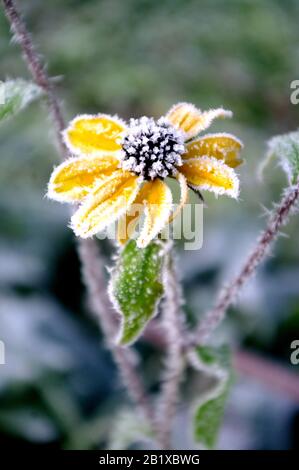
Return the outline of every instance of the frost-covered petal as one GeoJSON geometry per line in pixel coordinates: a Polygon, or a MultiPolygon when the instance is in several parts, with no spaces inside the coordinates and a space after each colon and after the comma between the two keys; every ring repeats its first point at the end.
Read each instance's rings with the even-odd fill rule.
{"type": "Polygon", "coordinates": [[[214,109],[202,112],[191,103],[179,103],[174,105],[167,114],[166,117],[176,128],[180,128],[185,134],[187,140],[191,139],[195,137],[202,131],[208,128],[214,119],[217,118],[231,117],[232,115],[231,111],[224,110],[223,108],[214,109]]]}
{"type": "Polygon", "coordinates": [[[129,239],[133,238],[133,234],[141,214],[137,211],[133,210],[134,204],[133,202],[133,204],[127,213],[126,213],[119,218],[117,229],[117,239],[120,244],[123,245],[127,243],[129,239]]]}
{"type": "Polygon", "coordinates": [[[49,198],[63,202],[75,202],[81,200],[89,194],[96,182],[100,179],[110,176],[113,171],[116,170],[119,164],[119,160],[114,152],[112,153],[90,158],[91,157],[79,157],[71,158],[67,160],[54,169],[49,182],[47,194],[49,198]]]}
{"type": "Polygon", "coordinates": [[[78,155],[82,154],[87,155],[94,155],[104,151],[116,151],[121,149],[120,142],[126,127],[124,123],[118,118],[103,114],[96,115],[80,115],[73,119],[67,129],[62,133],[66,144],[72,153],[78,155]]]}
{"type": "Polygon", "coordinates": [[[186,160],[180,170],[185,176],[190,186],[197,190],[208,190],[213,192],[216,194],[225,194],[232,197],[237,198],[239,193],[239,179],[233,168],[231,168],[222,161],[212,157],[203,156],[205,157],[194,158],[186,160]]]}
{"type": "Polygon", "coordinates": [[[186,145],[186,153],[181,156],[185,160],[187,159],[205,156],[214,157],[225,162],[228,165],[233,168],[237,167],[242,163],[242,159],[240,157],[240,150],[244,147],[241,141],[229,133],[217,133],[213,134],[208,134],[186,145]]]}
{"type": "Polygon", "coordinates": [[[117,220],[122,215],[123,215],[133,202],[139,190],[140,184],[138,178],[130,173],[122,170],[118,170],[108,178],[98,184],[89,196],[85,200],[77,211],[73,216],[71,221],[71,225],[76,235],[83,238],[87,238],[106,228],[110,224],[117,220]]]}
{"type": "Polygon", "coordinates": [[[233,115],[232,111],[223,109],[224,108],[215,108],[217,109],[212,109],[202,112],[201,117],[201,123],[199,132],[200,132],[208,128],[216,118],[231,118],[233,115]]]}
{"type": "Polygon", "coordinates": [[[148,187],[146,197],[144,201],[145,207],[145,218],[143,226],[137,240],[137,245],[140,249],[146,247],[150,242],[163,228],[167,224],[169,220],[172,208],[172,194],[170,189],[164,182],[159,179],[147,183],[148,187]]]}
{"type": "Polygon", "coordinates": [[[180,185],[180,199],[179,203],[171,214],[169,222],[170,222],[175,219],[182,209],[187,202],[188,198],[188,192],[189,194],[188,186],[186,178],[183,174],[178,171],[176,177],[180,185]]]}
{"type": "MultiPolygon", "coordinates": [[[[149,242],[156,236],[166,223],[170,221],[171,216],[172,200],[171,192],[167,185],[160,180],[158,180],[147,182],[143,185],[129,209],[120,219],[118,225],[118,239],[121,244],[126,243],[132,236],[140,217],[144,211],[146,212],[145,221],[140,235],[137,241],[138,246],[141,247],[138,240],[142,237],[146,230],[148,230],[149,242]],[[169,214],[169,219],[166,218],[166,214],[169,214]]],[[[180,176],[184,179],[183,175],[180,176]]]]}
{"type": "Polygon", "coordinates": [[[118,240],[120,244],[124,244],[131,238],[133,234],[139,219],[143,212],[144,208],[144,203],[147,199],[152,188],[152,184],[146,181],[138,193],[134,201],[126,213],[119,219],[118,224],[118,240]]]}

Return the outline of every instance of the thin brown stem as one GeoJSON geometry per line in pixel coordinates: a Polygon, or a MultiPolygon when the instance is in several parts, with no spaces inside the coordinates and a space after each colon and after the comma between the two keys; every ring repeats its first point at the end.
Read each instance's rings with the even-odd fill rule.
{"type": "MultiPolygon", "coordinates": [[[[78,240],[78,252],[82,267],[83,276],[90,299],[90,303],[103,331],[109,348],[117,365],[124,384],[130,397],[147,418],[151,419],[151,411],[141,379],[135,368],[138,360],[134,351],[114,346],[113,341],[118,323],[118,319],[113,310],[108,297],[103,271],[103,262],[97,241],[91,240],[78,240]]],[[[25,23],[15,5],[14,0],[3,0],[4,10],[16,39],[22,49],[25,62],[35,82],[44,90],[47,100],[48,107],[54,123],[57,141],[59,145],[62,160],[67,154],[61,133],[64,128],[65,124],[60,105],[47,72],[28,31],[25,23]]]]}
{"type": "Polygon", "coordinates": [[[61,136],[61,131],[64,129],[65,125],[59,102],[54,93],[52,84],[49,78],[45,68],[32,41],[30,34],[27,29],[26,25],[17,9],[13,0],[3,0],[5,13],[10,23],[12,31],[16,40],[21,46],[25,61],[30,72],[36,84],[40,86],[44,91],[47,98],[48,106],[51,113],[57,136],[57,141],[59,145],[62,155],[65,156],[67,152],[65,145],[61,136]]]}
{"type": "Polygon", "coordinates": [[[214,330],[224,318],[227,310],[236,300],[242,288],[254,274],[257,268],[266,257],[274,240],[279,236],[280,230],[287,221],[291,211],[295,208],[299,198],[299,180],[296,185],[289,187],[284,193],[280,201],[273,212],[270,216],[266,227],[258,239],[256,244],[251,253],[250,253],[238,275],[232,280],[230,284],[221,291],[214,307],[209,311],[200,322],[194,334],[192,334],[188,341],[189,345],[201,344],[206,342],[209,337],[214,330]]]}
{"type": "Polygon", "coordinates": [[[184,349],[184,336],[185,332],[183,319],[181,311],[182,301],[182,295],[180,283],[178,281],[174,262],[169,252],[167,257],[164,275],[165,298],[163,305],[162,324],[164,331],[167,352],[167,356],[165,362],[165,369],[160,397],[157,410],[157,427],[160,438],[159,439],[164,449],[171,449],[171,433],[180,395],[179,390],[183,377],[185,364],[184,349]]]}

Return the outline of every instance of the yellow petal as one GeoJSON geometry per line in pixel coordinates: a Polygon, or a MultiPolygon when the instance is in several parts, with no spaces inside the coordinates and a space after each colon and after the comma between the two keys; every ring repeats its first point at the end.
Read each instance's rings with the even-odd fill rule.
{"type": "Polygon", "coordinates": [[[133,234],[139,219],[144,209],[144,203],[148,196],[152,188],[151,182],[146,182],[140,190],[137,195],[134,201],[126,213],[119,219],[118,226],[118,240],[120,244],[124,244],[131,238],[133,234]]]}
{"type": "Polygon", "coordinates": [[[202,157],[186,160],[180,170],[186,177],[189,184],[197,190],[207,190],[212,191],[217,194],[226,194],[237,199],[239,192],[239,180],[234,170],[224,163],[224,162],[213,157],[202,157]]]}
{"type": "Polygon", "coordinates": [[[179,103],[172,107],[166,116],[169,121],[176,127],[181,129],[186,135],[186,140],[196,137],[199,133],[209,127],[212,122],[215,118],[224,117],[231,117],[232,113],[228,111],[221,108],[213,110],[202,112],[198,109],[192,104],[188,103],[179,103]]]}
{"type": "Polygon", "coordinates": [[[94,155],[104,151],[115,151],[120,149],[121,147],[120,143],[125,127],[124,123],[117,118],[102,114],[97,115],[80,115],[73,120],[63,134],[65,142],[71,152],[77,155],[94,155]]]}
{"type": "Polygon", "coordinates": [[[188,199],[188,188],[187,181],[184,175],[178,171],[176,177],[180,185],[180,201],[171,215],[169,221],[170,222],[175,219],[182,209],[183,207],[186,203],[188,199]]]}
{"type": "Polygon", "coordinates": [[[239,158],[239,153],[243,146],[242,142],[232,135],[227,133],[219,133],[215,134],[208,134],[186,145],[187,152],[182,156],[184,160],[204,156],[214,157],[225,162],[230,167],[234,168],[241,164],[243,160],[239,158]]]}
{"type": "Polygon", "coordinates": [[[102,178],[110,176],[113,171],[116,170],[119,164],[119,160],[116,155],[116,153],[109,154],[104,155],[90,158],[91,157],[80,157],[68,159],[54,170],[51,176],[48,188],[48,197],[61,202],[75,202],[81,200],[88,195],[97,181],[102,178]]]}
{"type": "Polygon", "coordinates": [[[117,229],[117,236],[118,242],[122,245],[126,244],[129,239],[133,237],[133,234],[137,224],[140,215],[137,209],[136,211],[131,210],[129,213],[127,213],[119,218],[117,229]]]}
{"type": "Polygon", "coordinates": [[[145,204],[145,217],[144,224],[137,239],[137,245],[140,249],[146,247],[150,242],[162,229],[168,223],[172,208],[172,193],[168,186],[162,181],[157,179],[147,183],[148,187],[146,198],[144,202],[145,204]]]}
{"type": "Polygon", "coordinates": [[[87,238],[106,228],[110,224],[116,221],[119,217],[125,213],[136,197],[140,184],[137,177],[131,173],[122,170],[118,170],[108,178],[101,182],[95,187],[93,191],[85,200],[77,211],[73,216],[71,221],[71,225],[76,235],[83,238],[87,238]]]}

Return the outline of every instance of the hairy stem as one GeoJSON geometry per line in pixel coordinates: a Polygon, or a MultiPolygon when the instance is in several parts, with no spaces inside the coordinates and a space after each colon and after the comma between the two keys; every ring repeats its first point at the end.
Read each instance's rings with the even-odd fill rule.
{"type": "Polygon", "coordinates": [[[185,364],[184,351],[184,336],[185,332],[183,318],[181,313],[182,297],[181,287],[177,277],[174,261],[168,252],[164,274],[165,299],[163,304],[162,325],[164,328],[164,332],[167,352],[167,356],[165,362],[165,369],[160,397],[157,410],[157,427],[160,438],[159,439],[164,449],[171,449],[171,432],[174,419],[177,411],[177,407],[179,400],[179,389],[183,376],[185,364]]]}
{"type": "Polygon", "coordinates": [[[12,32],[16,40],[21,46],[25,61],[30,72],[36,84],[40,86],[44,91],[46,95],[49,109],[51,113],[57,136],[57,142],[60,147],[60,151],[64,157],[66,154],[66,148],[61,137],[61,132],[64,128],[64,121],[59,102],[54,93],[52,84],[48,76],[44,65],[41,60],[33,43],[30,35],[23,20],[16,7],[13,0],[3,0],[4,7],[6,15],[10,23],[12,32]]]}
{"type": "MultiPolygon", "coordinates": [[[[97,317],[103,330],[107,344],[117,365],[124,384],[130,397],[147,418],[151,419],[151,412],[143,385],[135,367],[138,360],[134,351],[114,346],[113,341],[118,323],[118,319],[112,309],[107,293],[106,285],[103,273],[103,262],[97,242],[93,240],[78,240],[78,252],[82,267],[83,276],[90,299],[90,303],[93,311],[97,317]]],[[[14,0],[3,0],[4,10],[9,21],[14,35],[22,50],[25,62],[35,82],[44,90],[47,100],[48,107],[53,120],[62,160],[67,154],[67,150],[64,144],[61,133],[65,126],[60,104],[55,94],[50,78],[27,29],[26,25],[15,5],[14,0]]]]}
{"type": "Polygon", "coordinates": [[[266,227],[258,239],[256,244],[252,251],[249,255],[238,275],[232,280],[230,284],[221,291],[215,305],[204,317],[200,322],[194,334],[191,335],[188,341],[189,345],[201,344],[206,342],[209,337],[214,330],[224,318],[227,310],[236,300],[243,286],[252,276],[262,261],[266,258],[272,243],[279,236],[281,227],[286,224],[291,213],[295,208],[299,198],[299,179],[297,184],[286,189],[280,201],[276,206],[275,210],[271,213],[266,227]]]}

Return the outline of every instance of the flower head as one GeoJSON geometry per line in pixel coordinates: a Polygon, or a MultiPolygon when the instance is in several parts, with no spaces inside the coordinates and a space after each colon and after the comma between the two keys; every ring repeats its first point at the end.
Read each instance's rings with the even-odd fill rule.
{"type": "Polygon", "coordinates": [[[182,160],[181,156],[185,151],[183,132],[173,127],[168,120],[162,117],[157,122],[152,118],[143,117],[140,119],[131,119],[127,132],[122,143],[121,164],[124,169],[131,171],[140,176],[146,180],[152,180],[156,178],[164,178],[175,175],[177,171],[177,167],[182,165],[182,160]]]}
{"type": "Polygon", "coordinates": [[[128,126],[118,118],[102,114],[96,115],[81,115],[75,118],[64,132],[65,143],[74,156],[57,167],[52,173],[48,188],[48,197],[63,202],[82,203],[72,218],[71,225],[76,235],[87,238],[106,228],[109,224],[118,220],[120,242],[125,242],[130,235],[127,228],[139,219],[132,212],[133,204],[139,204],[144,208],[145,218],[137,243],[139,247],[145,247],[174,216],[172,205],[172,192],[164,180],[168,177],[177,178],[181,188],[180,209],[187,202],[188,187],[196,191],[207,190],[237,198],[239,191],[239,181],[234,169],[243,161],[238,157],[243,144],[238,139],[227,133],[208,134],[199,136],[217,117],[230,117],[232,113],[221,108],[202,112],[189,103],[179,103],[170,109],[166,116],[156,120],[146,117],[131,119],[128,126]]]}

